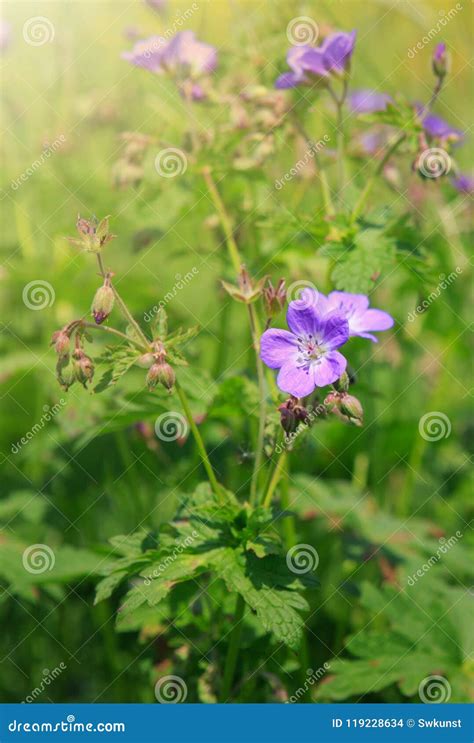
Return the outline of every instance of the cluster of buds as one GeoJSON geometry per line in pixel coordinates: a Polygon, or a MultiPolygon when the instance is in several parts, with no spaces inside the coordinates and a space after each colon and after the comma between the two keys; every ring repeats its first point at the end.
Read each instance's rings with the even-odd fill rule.
{"type": "Polygon", "coordinates": [[[237,301],[247,304],[253,303],[262,296],[264,289],[264,285],[267,280],[267,276],[266,276],[254,283],[251,278],[245,266],[243,264],[241,267],[237,285],[233,285],[223,281],[221,282],[224,289],[231,297],[237,301]]]}
{"type": "Polygon", "coordinates": [[[332,391],[325,398],[324,403],[329,412],[334,414],[342,421],[361,428],[363,424],[363,409],[359,400],[345,391],[332,391]]]}
{"type": "Polygon", "coordinates": [[[129,186],[138,186],[142,181],[144,174],[143,162],[148,148],[154,142],[153,138],[146,135],[135,132],[124,132],[119,136],[124,145],[124,150],[119,160],[114,164],[112,173],[113,177],[114,185],[119,188],[125,188],[129,186]]]}
{"type": "Polygon", "coordinates": [[[176,381],[176,376],[174,370],[166,360],[167,353],[161,340],[159,340],[152,343],[152,347],[153,351],[142,355],[138,360],[139,365],[148,369],[146,380],[147,386],[149,390],[153,390],[159,384],[163,385],[167,390],[171,391],[176,381]]]}
{"type": "Polygon", "coordinates": [[[286,296],[285,279],[280,279],[275,288],[270,279],[268,279],[267,285],[263,290],[263,298],[268,327],[271,321],[284,307],[286,303],[286,296]]]}
{"type": "Polygon", "coordinates": [[[436,47],[432,57],[432,67],[434,75],[440,79],[444,78],[449,71],[450,65],[450,56],[447,50],[445,43],[439,43],[436,47]]]}
{"type": "Polygon", "coordinates": [[[68,240],[73,244],[83,249],[88,252],[99,253],[101,248],[116,237],[109,233],[109,217],[106,217],[99,222],[97,219],[87,220],[78,216],[76,225],[79,236],[79,239],[69,237],[68,240]]]}
{"type": "Polygon", "coordinates": [[[257,85],[248,87],[238,96],[233,96],[227,99],[230,111],[230,121],[225,128],[231,131],[245,131],[245,136],[239,140],[238,147],[234,155],[233,164],[236,169],[245,170],[262,166],[265,161],[275,153],[275,130],[282,125],[289,107],[284,95],[277,91],[273,91],[263,86],[257,85]]]}
{"type": "Polygon", "coordinates": [[[280,413],[280,419],[281,425],[286,434],[288,435],[296,431],[300,423],[308,424],[310,417],[308,411],[295,396],[291,396],[277,408],[280,413]]]}
{"type": "Polygon", "coordinates": [[[51,341],[58,356],[56,368],[57,378],[60,385],[66,392],[77,380],[85,387],[92,381],[94,373],[94,366],[92,360],[85,353],[81,344],[81,335],[78,329],[79,322],[75,321],[54,332],[51,341]],[[76,330],[74,351],[70,355],[71,335],[75,329],[76,330]]]}
{"type": "Polygon", "coordinates": [[[111,274],[107,274],[101,287],[97,290],[93,300],[91,309],[95,322],[99,325],[107,319],[113,309],[114,301],[114,293],[111,284],[111,274]]]}

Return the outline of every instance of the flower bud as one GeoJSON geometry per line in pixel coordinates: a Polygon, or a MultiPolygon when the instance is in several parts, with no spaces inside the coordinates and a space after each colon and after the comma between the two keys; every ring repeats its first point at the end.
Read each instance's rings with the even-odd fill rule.
{"type": "Polygon", "coordinates": [[[107,217],[99,222],[97,219],[87,220],[78,216],[76,226],[79,235],[79,239],[75,238],[68,238],[68,241],[89,252],[98,253],[103,246],[112,240],[116,236],[109,233],[109,218],[107,217]]]}
{"type": "Polygon", "coordinates": [[[285,280],[281,278],[275,288],[270,280],[268,280],[267,288],[266,286],[263,291],[263,296],[267,318],[270,319],[277,315],[285,305],[286,301],[286,297],[285,280]]]}
{"type": "Polygon", "coordinates": [[[68,356],[70,347],[70,339],[68,334],[62,329],[52,334],[51,344],[55,346],[54,347],[56,352],[60,358],[68,356]]]}
{"type": "Polygon", "coordinates": [[[145,368],[149,368],[153,365],[155,358],[154,354],[152,353],[146,353],[142,355],[137,359],[137,363],[140,367],[145,368]]]}
{"type": "Polygon", "coordinates": [[[245,266],[242,264],[238,280],[238,286],[232,285],[224,281],[221,282],[223,287],[231,297],[237,301],[249,304],[257,300],[262,295],[264,285],[267,279],[266,276],[259,280],[254,284],[245,266]]]}
{"type": "Polygon", "coordinates": [[[341,396],[341,403],[340,408],[342,413],[349,418],[349,422],[359,427],[363,425],[363,409],[359,400],[355,397],[346,393],[341,396]]]}
{"type": "Polygon", "coordinates": [[[92,303],[92,314],[97,325],[101,324],[109,315],[112,310],[114,303],[114,293],[107,278],[104,285],[97,290],[92,303]]]}
{"type": "Polygon", "coordinates": [[[175,372],[172,368],[166,361],[160,360],[153,364],[149,370],[146,379],[147,385],[149,390],[153,390],[157,384],[162,384],[166,389],[171,390],[176,380],[175,372]]]}
{"type": "Polygon", "coordinates": [[[439,43],[436,47],[432,57],[432,66],[433,72],[436,77],[442,78],[448,73],[450,65],[450,56],[447,51],[445,43],[439,43]]]}
{"type": "Polygon", "coordinates": [[[280,419],[281,425],[286,434],[293,433],[298,427],[301,422],[307,423],[309,419],[308,412],[303,406],[299,404],[297,398],[292,396],[278,407],[280,414],[280,419]]]}
{"type": "Polygon", "coordinates": [[[73,366],[76,379],[86,388],[88,382],[91,382],[94,374],[94,366],[92,360],[80,348],[76,348],[73,354],[73,366]]]}

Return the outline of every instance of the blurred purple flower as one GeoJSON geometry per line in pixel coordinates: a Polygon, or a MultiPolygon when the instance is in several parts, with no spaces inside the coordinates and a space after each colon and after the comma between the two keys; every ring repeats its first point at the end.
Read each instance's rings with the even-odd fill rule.
{"type": "Polygon", "coordinates": [[[446,44],[443,42],[437,45],[433,53],[432,60],[432,65],[434,74],[439,77],[443,77],[447,74],[448,70],[449,62],[449,56],[447,50],[446,44]]]}
{"type": "Polygon", "coordinates": [[[287,314],[287,322],[291,332],[279,329],[270,329],[264,332],[261,338],[261,357],[265,364],[271,368],[280,370],[277,379],[277,383],[280,389],[298,398],[304,397],[312,393],[315,387],[323,387],[336,381],[346,369],[347,361],[336,349],[343,345],[349,338],[349,328],[347,320],[338,313],[322,314],[315,304],[308,304],[299,300],[290,304],[287,314]]]}
{"type": "Polygon", "coordinates": [[[353,91],[348,97],[348,104],[350,109],[357,114],[371,113],[385,110],[388,104],[392,102],[393,100],[389,94],[381,93],[368,89],[353,91]]]}
{"type": "Polygon", "coordinates": [[[212,72],[217,64],[217,50],[212,46],[197,40],[193,31],[186,30],[178,33],[171,40],[167,40],[163,37],[154,36],[136,43],[131,52],[124,52],[121,57],[137,66],[158,74],[169,72],[174,74],[190,76],[194,78],[200,75],[212,72]]]}
{"type": "Polygon", "coordinates": [[[355,47],[356,30],[349,33],[338,32],[328,36],[319,47],[315,48],[303,45],[290,48],[287,55],[287,62],[292,71],[279,76],[274,86],[281,89],[294,87],[311,83],[311,78],[326,78],[332,73],[344,72],[349,62],[355,47]]]}
{"type": "Polygon", "coordinates": [[[467,174],[460,173],[451,179],[452,185],[461,193],[469,194],[470,195],[474,194],[474,176],[467,174]]]}
{"type": "Polygon", "coordinates": [[[301,293],[301,298],[295,302],[302,302],[306,305],[312,304],[324,315],[331,313],[337,313],[348,321],[349,336],[359,336],[377,342],[377,338],[371,332],[387,330],[393,326],[394,320],[389,314],[381,310],[369,308],[369,299],[366,295],[349,293],[338,291],[331,292],[327,297],[310,288],[306,288],[301,293]]]}
{"type": "Polygon", "coordinates": [[[151,8],[159,13],[161,13],[165,8],[167,4],[167,0],[145,0],[145,3],[151,8]]]}
{"type": "Polygon", "coordinates": [[[447,140],[455,142],[461,141],[465,136],[462,131],[452,126],[440,116],[433,114],[426,110],[421,104],[417,103],[415,107],[422,124],[423,128],[427,135],[434,139],[447,140]]]}

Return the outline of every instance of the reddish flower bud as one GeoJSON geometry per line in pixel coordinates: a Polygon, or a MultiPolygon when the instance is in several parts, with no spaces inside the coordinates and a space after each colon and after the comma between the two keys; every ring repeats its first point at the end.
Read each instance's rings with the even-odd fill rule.
{"type": "Polygon", "coordinates": [[[92,312],[94,319],[97,324],[100,324],[108,317],[112,310],[114,303],[114,293],[107,278],[104,285],[97,290],[92,303],[92,312]]]}
{"type": "Polygon", "coordinates": [[[263,291],[263,296],[267,318],[270,319],[277,315],[285,305],[286,301],[285,279],[280,279],[275,288],[270,279],[263,291]]]}
{"type": "Polygon", "coordinates": [[[55,350],[59,357],[67,357],[69,353],[70,347],[70,340],[69,336],[66,331],[62,329],[52,334],[51,344],[54,345],[55,350]]]}
{"type": "Polygon", "coordinates": [[[450,56],[447,50],[445,43],[439,43],[436,47],[432,57],[432,66],[433,72],[436,77],[442,78],[448,73],[450,65],[450,56]]]}
{"type": "Polygon", "coordinates": [[[140,367],[148,369],[152,366],[155,360],[155,357],[153,353],[145,353],[138,358],[137,363],[140,367]]]}
{"type": "Polygon", "coordinates": [[[282,427],[286,434],[293,433],[298,427],[301,422],[307,423],[309,419],[308,411],[303,406],[299,404],[297,398],[292,396],[278,407],[280,414],[280,420],[282,427]]]}
{"type": "Polygon", "coordinates": [[[76,379],[86,388],[88,382],[91,382],[94,374],[94,366],[91,358],[87,356],[81,348],[76,348],[73,354],[73,367],[76,379]]]}
{"type": "Polygon", "coordinates": [[[172,368],[166,361],[160,360],[153,364],[149,370],[146,379],[147,385],[150,390],[153,390],[157,384],[162,384],[166,389],[171,390],[176,380],[175,372],[172,368]]]}
{"type": "Polygon", "coordinates": [[[344,391],[342,392],[330,392],[326,397],[324,403],[330,412],[334,414],[343,421],[359,427],[363,426],[363,409],[360,400],[344,391]]]}

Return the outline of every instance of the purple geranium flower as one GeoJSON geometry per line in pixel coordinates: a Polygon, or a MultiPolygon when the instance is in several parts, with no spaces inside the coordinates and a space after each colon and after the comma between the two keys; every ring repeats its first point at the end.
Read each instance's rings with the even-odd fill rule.
{"type": "Polygon", "coordinates": [[[217,64],[217,53],[215,48],[210,45],[197,40],[193,31],[181,31],[168,41],[164,37],[154,36],[136,43],[132,51],[123,53],[122,57],[133,64],[158,74],[169,72],[196,77],[213,71],[217,64]]]}
{"type": "Polygon", "coordinates": [[[474,192],[474,177],[468,174],[459,173],[459,174],[452,178],[451,183],[459,192],[472,195],[474,192]]]}
{"type": "Polygon", "coordinates": [[[389,94],[381,93],[367,89],[365,90],[358,90],[351,93],[348,97],[348,104],[351,110],[357,114],[371,113],[385,110],[388,104],[392,102],[393,100],[389,94]]]}
{"type": "Polygon", "coordinates": [[[10,44],[11,38],[11,25],[6,21],[0,18],[0,53],[6,50],[10,44]]]}
{"type": "Polygon", "coordinates": [[[261,338],[261,357],[265,364],[273,369],[280,369],[277,380],[280,389],[298,398],[304,397],[312,393],[315,387],[323,387],[336,381],[346,369],[347,361],[336,349],[343,345],[349,338],[349,328],[347,320],[339,313],[322,314],[319,310],[317,303],[309,303],[298,301],[290,303],[287,314],[287,322],[291,332],[279,329],[270,329],[264,332],[261,338]]]}
{"type": "Polygon", "coordinates": [[[306,288],[301,293],[301,298],[295,302],[302,302],[306,305],[312,302],[317,307],[319,312],[326,314],[336,312],[347,320],[349,329],[349,336],[359,336],[377,342],[377,338],[371,332],[376,331],[382,331],[391,328],[394,323],[393,318],[387,313],[381,310],[369,308],[369,299],[366,295],[349,293],[338,291],[331,292],[327,297],[310,288],[306,288]]]}
{"type": "Polygon", "coordinates": [[[420,118],[423,128],[427,135],[433,139],[446,140],[458,142],[465,138],[462,131],[452,126],[445,120],[441,117],[425,110],[421,104],[417,103],[415,107],[420,118]]]}
{"type": "Polygon", "coordinates": [[[350,60],[355,46],[356,30],[350,33],[338,32],[327,37],[319,47],[315,48],[305,45],[293,47],[288,51],[287,62],[292,71],[284,73],[277,79],[275,84],[276,88],[291,88],[303,84],[310,84],[312,78],[323,78],[328,77],[330,73],[344,71],[350,60]]]}

